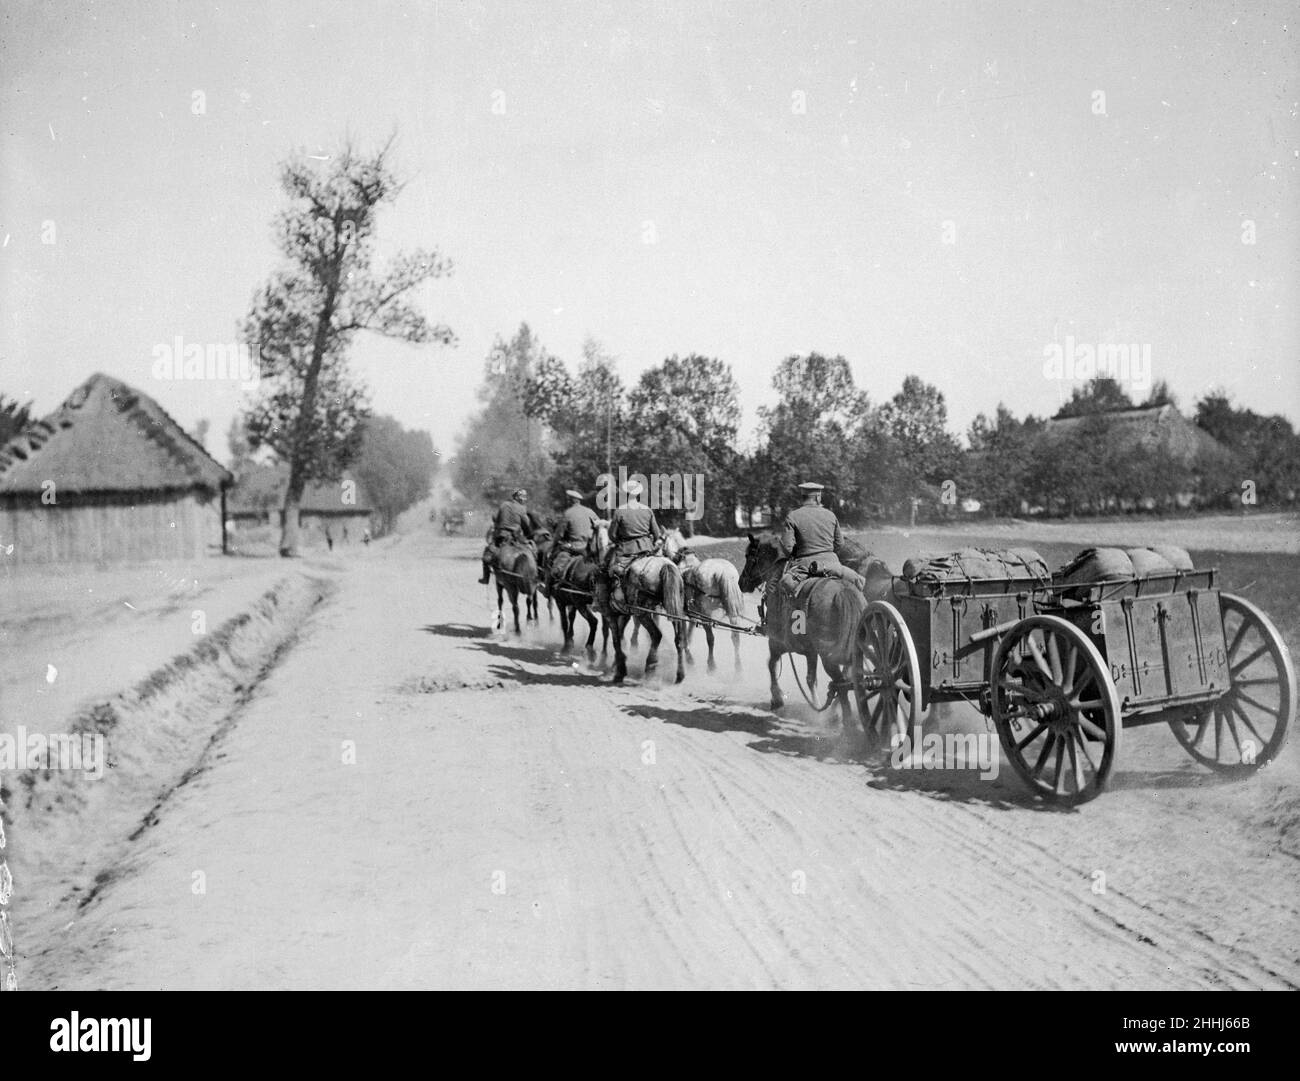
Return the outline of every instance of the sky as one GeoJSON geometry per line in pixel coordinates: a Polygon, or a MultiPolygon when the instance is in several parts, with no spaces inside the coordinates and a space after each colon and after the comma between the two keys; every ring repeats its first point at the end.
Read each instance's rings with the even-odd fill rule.
{"type": "MultiPolygon", "coordinates": [[[[653,0],[647,3],[135,2],[5,1],[0,20],[0,391],[48,413],[90,373],[102,369],[153,395],[186,427],[210,420],[209,450],[226,457],[225,430],[246,394],[235,382],[158,381],[152,367],[160,343],[229,344],[254,292],[279,263],[270,225],[284,202],[277,167],[291,150],[329,156],[346,136],[372,148],[396,132],[396,165],[409,184],[378,221],[380,261],[404,247],[433,246],[454,262],[454,275],[421,288],[421,309],[457,333],[452,349],[359,338],[351,358],[375,405],[452,453],[493,342],[526,320],[548,350],[576,366],[588,334],[616,356],[626,381],[675,352],[723,358],[738,377],[748,439],[782,357],[810,351],[844,355],[873,402],[886,400],[914,373],[943,390],[955,433],[1003,401],[1017,414],[1054,412],[1078,383],[1047,369],[1054,348],[1134,344],[1187,410],[1212,387],[1225,388],[1239,405],[1300,421],[1300,115],[1295,5],[1265,2],[807,3],[653,0]]],[[[1138,365],[1125,374],[1136,398],[1145,390],[1138,365]]]]}

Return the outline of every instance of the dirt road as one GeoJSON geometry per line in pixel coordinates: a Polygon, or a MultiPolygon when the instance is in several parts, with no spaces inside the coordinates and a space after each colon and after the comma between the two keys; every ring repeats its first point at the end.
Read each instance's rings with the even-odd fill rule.
{"type": "MultiPolygon", "coordinates": [[[[1110,792],[1076,812],[1048,811],[1028,800],[1009,771],[990,781],[973,771],[904,772],[863,763],[801,705],[779,719],[767,712],[762,643],[745,641],[743,678],[730,675],[730,642],[720,641],[720,674],[707,675],[701,656],[680,688],[655,680],[613,687],[602,669],[558,655],[558,622],[509,639],[492,639],[472,541],[419,532],[357,561],[187,782],[173,791],[138,837],[105,849],[99,890],[83,908],[49,912],[48,946],[26,952],[26,986],[77,988],[545,987],[552,988],[1232,988],[1300,986],[1300,849],[1295,824],[1296,741],[1258,778],[1224,784],[1188,760],[1163,728],[1132,731],[1110,792]]],[[[975,714],[949,723],[984,728],[975,714]]]]}

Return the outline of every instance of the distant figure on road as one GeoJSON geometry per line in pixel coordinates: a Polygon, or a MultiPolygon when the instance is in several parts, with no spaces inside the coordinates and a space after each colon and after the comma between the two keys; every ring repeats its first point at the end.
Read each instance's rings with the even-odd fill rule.
{"type": "Polygon", "coordinates": [[[333,536],[330,528],[327,524],[324,528],[324,533],[327,544],[329,550],[332,551],[333,547],[333,536]]]}

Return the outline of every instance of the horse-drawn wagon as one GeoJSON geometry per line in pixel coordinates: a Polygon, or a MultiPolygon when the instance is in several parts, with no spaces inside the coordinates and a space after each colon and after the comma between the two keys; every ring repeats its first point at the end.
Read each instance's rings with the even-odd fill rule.
{"type": "Polygon", "coordinates": [[[1269,762],[1282,747],[1295,709],[1296,680],[1286,645],[1267,616],[1249,601],[1219,590],[1216,570],[1173,569],[1146,574],[1080,581],[1077,576],[1004,575],[930,580],[894,578],[884,598],[870,602],[859,628],[850,675],[865,730],[887,744],[911,735],[932,703],[966,701],[979,707],[997,731],[1005,757],[1032,790],[1050,800],[1076,804],[1100,795],[1118,760],[1124,728],[1165,722],[1190,755],[1211,770],[1247,774],[1269,762]]]}

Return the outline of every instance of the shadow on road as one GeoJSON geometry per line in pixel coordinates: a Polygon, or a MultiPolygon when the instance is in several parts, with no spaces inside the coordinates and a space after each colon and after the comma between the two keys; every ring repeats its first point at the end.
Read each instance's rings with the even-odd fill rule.
{"type": "Polygon", "coordinates": [[[522,685],[548,685],[568,687],[597,686],[605,682],[602,674],[580,669],[576,670],[567,666],[562,670],[543,672],[530,671],[524,668],[495,664],[489,666],[490,673],[497,679],[514,681],[522,685]]]}
{"type": "Polygon", "coordinates": [[[491,628],[486,626],[478,626],[461,623],[430,624],[421,628],[424,632],[441,636],[461,638],[480,638],[491,634],[491,628]]]}
{"type": "Polygon", "coordinates": [[[638,704],[622,706],[623,712],[689,728],[716,733],[735,732],[760,737],[748,747],[763,753],[775,753],[824,761],[841,761],[847,758],[840,750],[839,732],[822,734],[795,728],[788,722],[765,711],[740,708],[723,709],[701,706],[689,709],[674,709],[638,704]]]}

